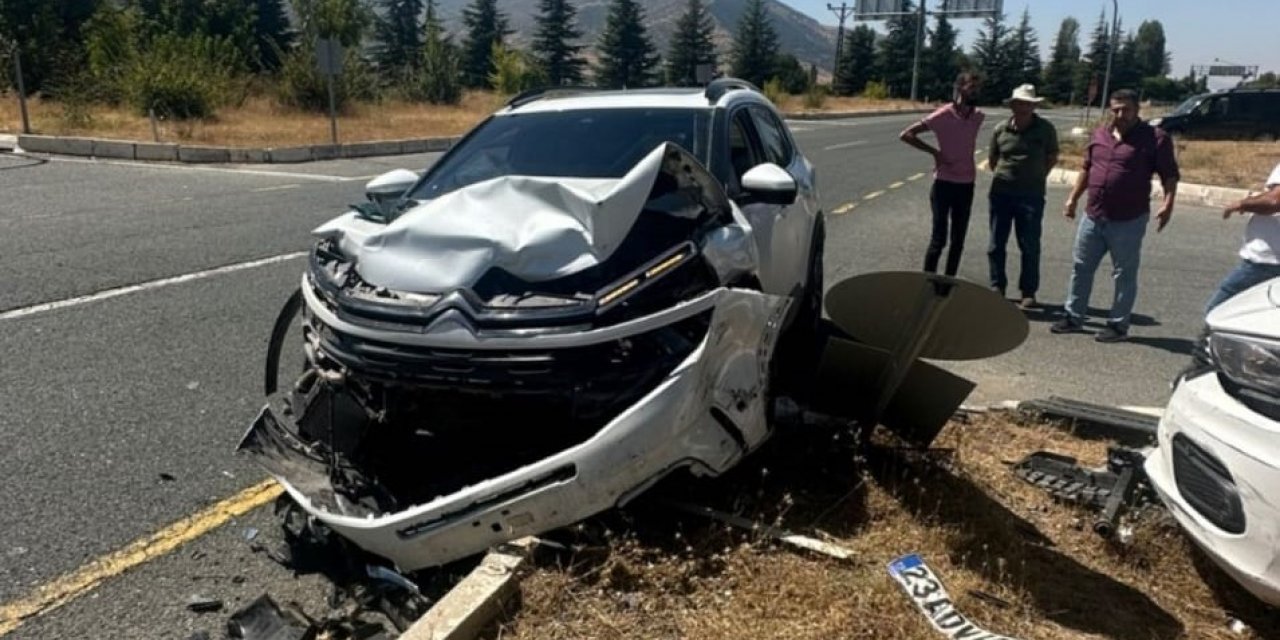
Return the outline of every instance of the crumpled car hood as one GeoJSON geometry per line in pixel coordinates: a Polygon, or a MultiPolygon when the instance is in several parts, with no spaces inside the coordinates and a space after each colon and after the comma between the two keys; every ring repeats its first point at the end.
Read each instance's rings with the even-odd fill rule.
{"type": "MultiPolygon", "coordinates": [[[[607,260],[627,236],[639,216],[645,213],[655,185],[674,149],[680,159],[693,159],[675,145],[659,145],[621,179],[576,179],[511,176],[481,182],[418,205],[386,224],[367,220],[352,211],[314,230],[316,235],[336,241],[340,250],[354,262],[362,280],[372,285],[405,292],[432,293],[473,286],[491,268],[499,268],[527,282],[548,281],[587,269],[607,260]]],[[[661,215],[699,215],[701,211],[664,211],[661,215]]],[[[695,164],[701,180],[706,171],[695,164]]]]}

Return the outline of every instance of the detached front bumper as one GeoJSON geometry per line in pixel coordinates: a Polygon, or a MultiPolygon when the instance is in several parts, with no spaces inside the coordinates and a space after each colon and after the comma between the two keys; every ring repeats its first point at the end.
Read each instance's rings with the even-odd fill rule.
{"type": "MultiPolygon", "coordinates": [[[[676,468],[690,468],[694,473],[714,475],[723,472],[767,438],[768,367],[790,299],[752,291],[721,288],[680,306],[610,329],[609,338],[633,328],[637,333],[705,311],[712,311],[710,325],[700,345],[649,392],[615,416],[585,441],[526,465],[394,513],[376,513],[344,499],[330,482],[331,472],[308,451],[290,417],[276,402],[269,404],[247,432],[238,449],[251,452],[309,513],[365,550],[387,558],[406,571],[444,564],[512,539],[568,525],[625,502],[676,468]]],[[[463,459],[483,460],[486,450],[452,452],[463,459]]],[[[434,470],[422,467],[420,474],[428,477],[434,470]]]]}
{"type": "Polygon", "coordinates": [[[1272,605],[1280,606],[1280,473],[1280,424],[1249,409],[1225,391],[1215,374],[1205,374],[1181,382],[1172,397],[1159,425],[1159,447],[1147,458],[1145,469],[1162,499],[1184,529],[1210,557],[1250,592],[1272,605]]]}

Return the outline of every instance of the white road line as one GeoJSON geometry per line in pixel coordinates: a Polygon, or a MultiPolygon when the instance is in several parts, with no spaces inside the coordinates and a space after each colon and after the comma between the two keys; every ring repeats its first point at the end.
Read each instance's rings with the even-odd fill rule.
{"type": "Polygon", "coordinates": [[[109,165],[184,172],[204,172],[264,176],[306,180],[322,182],[349,182],[369,179],[365,176],[353,177],[319,174],[313,174],[247,169],[236,169],[206,166],[189,165],[156,164],[136,162],[57,157],[48,157],[49,161],[56,162],[109,165]]]}
{"type": "Polygon", "coordinates": [[[13,309],[0,313],[0,320],[9,320],[108,299],[140,292],[203,279],[215,276],[283,262],[306,256],[306,251],[285,254],[216,268],[107,290],[92,294],[46,303],[13,309]]]}
{"type": "Polygon", "coordinates": [[[924,177],[926,175],[923,173],[917,173],[907,178],[910,181],[914,181],[924,177]]]}
{"type": "Polygon", "coordinates": [[[847,213],[853,210],[857,206],[856,203],[851,202],[840,206],[832,210],[832,215],[842,215],[847,213]]]}
{"type": "Polygon", "coordinates": [[[255,192],[257,193],[274,191],[296,189],[300,187],[300,184],[288,184],[284,185],[265,187],[251,189],[251,192],[255,192]]]}
{"type": "Polygon", "coordinates": [[[905,181],[899,181],[889,185],[888,189],[897,189],[905,185],[905,181]]]}
{"type": "Polygon", "coordinates": [[[877,191],[867,194],[862,198],[865,200],[872,200],[882,195],[886,192],[882,190],[881,191],[877,191]]]}
{"type": "Polygon", "coordinates": [[[825,147],[824,148],[825,151],[847,148],[858,146],[867,143],[867,140],[858,140],[850,142],[837,144],[825,147]]]}

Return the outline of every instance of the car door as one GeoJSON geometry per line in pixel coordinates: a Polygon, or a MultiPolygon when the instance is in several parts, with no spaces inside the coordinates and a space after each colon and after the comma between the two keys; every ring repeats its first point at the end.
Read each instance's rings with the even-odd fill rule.
{"type": "Polygon", "coordinates": [[[754,105],[749,108],[755,128],[759,136],[765,160],[785,169],[797,182],[797,199],[792,203],[778,208],[770,249],[777,279],[796,292],[803,287],[808,274],[808,264],[814,220],[817,212],[813,169],[796,149],[781,120],[769,109],[761,105],[754,105]]]}
{"type": "Polygon", "coordinates": [[[753,198],[741,188],[742,178],[750,169],[766,162],[764,151],[750,111],[747,107],[741,107],[729,112],[726,142],[732,175],[730,195],[750,224],[759,254],[759,277],[763,291],[774,294],[786,295],[791,293],[789,284],[783,276],[786,272],[778,268],[774,249],[774,236],[784,207],[761,202],[753,198]]]}

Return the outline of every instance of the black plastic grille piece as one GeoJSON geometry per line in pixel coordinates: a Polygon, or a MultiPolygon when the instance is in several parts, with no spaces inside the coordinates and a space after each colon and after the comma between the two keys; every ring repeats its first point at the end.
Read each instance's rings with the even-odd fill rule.
{"type": "Polygon", "coordinates": [[[1173,439],[1173,465],[1175,481],[1180,494],[1200,515],[1225,532],[1239,535],[1245,531],[1246,521],[1241,500],[1235,484],[1229,471],[1220,460],[1182,434],[1176,434],[1173,439]]]}

